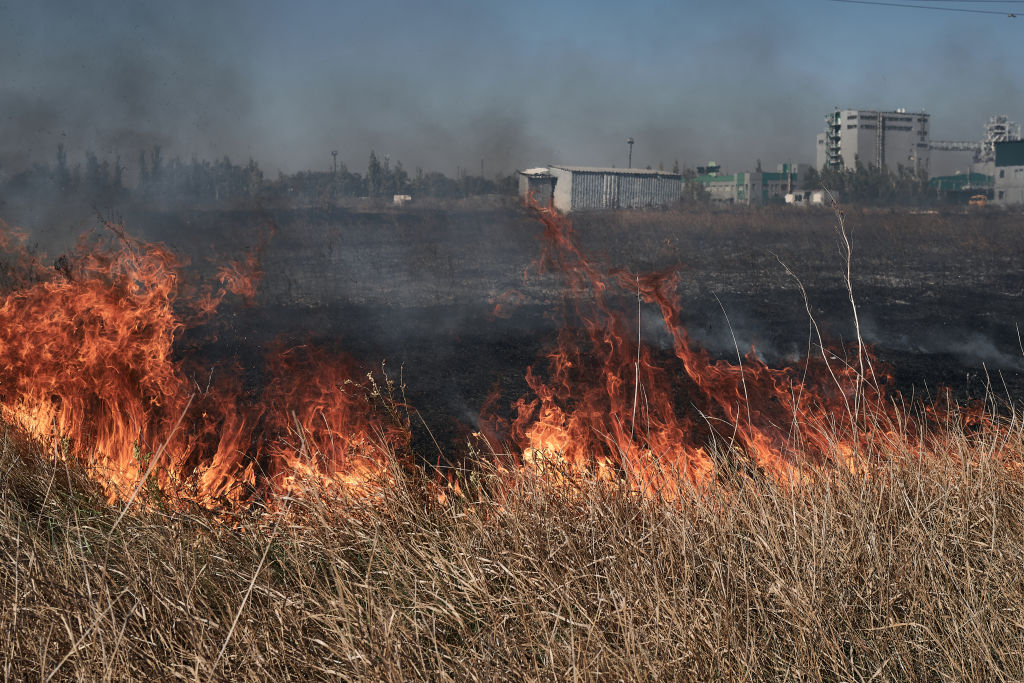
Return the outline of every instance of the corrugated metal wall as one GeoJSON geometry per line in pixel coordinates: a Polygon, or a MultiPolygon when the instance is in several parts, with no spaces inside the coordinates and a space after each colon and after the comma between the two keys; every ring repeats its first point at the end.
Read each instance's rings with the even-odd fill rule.
{"type": "Polygon", "coordinates": [[[572,210],[628,208],[639,208],[668,205],[679,200],[681,192],[681,181],[675,177],[650,174],[640,175],[633,175],[626,173],[575,172],[572,179],[572,210]]]}
{"type": "Polygon", "coordinates": [[[572,172],[572,187],[571,210],[607,208],[604,186],[604,174],[581,172],[572,172]]]}

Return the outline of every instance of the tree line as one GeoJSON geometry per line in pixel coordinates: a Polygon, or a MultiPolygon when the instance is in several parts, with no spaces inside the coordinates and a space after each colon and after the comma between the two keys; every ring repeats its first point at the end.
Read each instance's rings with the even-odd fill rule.
{"type": "Polygon", "coordinates": [[[390,202],[394,195],[455,199],[485,195],[514,195],[517,188],[516,178],[510,174],[499,174],[491,178],[473,175],[461,170],[454,178],[437,171],[425,171],[418,167],[410,174],[398,160],[393,165],[388,157],[380,157],[371,150],[365,173],[352,171],[342,163],[327,171],[304,171],[267,178],[257,162],[251,158],[244,164],[235,163],[227,156],[211,161],[193,157],[186,161],[178,157],[166,160],[160,145],[140,152],[136,162],[136,183],[130,186],[126,181],[127,169],[119,156],[102,160],[92,151],[86,152],[85,163],[70,163],[64,144],[59,144],[54,163],[36,163],[30,168],[8,176],[0,171],[0,192],[9,197],[40,197],[53,196],[84,199],[99,204],[124,201],[163,205],[201,205],[254,202],[270,205],[327,205],[353,198],[366,198],[372,201],[390,202]]]}
{"type": "MultiPolygon", "coordinates": [[[[390,202],[394,195],[410,195],[418,198],[457,199],[485,195],[516,195],[518,179],[512,174],[500,174],[490,178],[460,170],[454,177],[416,167],[411,174],[400,162],[370,152],[365,172],[352,171],[343,162],[326,171],[309,170],[267,178],[255,159],[239,165],[226,156],[213,161],[192,157],[186,161],[177,156],[167,161],[158,145],[139,153],[136,161],[134,186],[126,182],[127,170],[119,156],[105,160],[88,150],[83,162],[70,163],[63,143],[58,145],[53,163],[40,163],[9,176],[0,167],[0,192],[4,197],[41,199],[83,199],[100,206],[123,201],[165,206],[197,206],[256,202],[264,205],[327,206],[362,197],[375,202],[390,202]]],[[[934,203],[942,198],[929,188],[927,173],[901,166],[894,172],[885,167],[863,164],[858,159],[854,168],[810,170],[802,184],[804,191],[825,188],[844,201],[865,205],[920,205],[934,203]]],[[[711,198],[692,168],[680,169],[677,160],[672,170],[682,176],[681,202],[685,204],[708,204],[711,198]]]]}
{"type": "Polygon", "coordinates": [[[812,167],[805,178],[802,189],[807,190],[826,189],[842,201],[865,205],[917,205],[933,203],[939,198],[929,188],[928,172],[899,165],[895,172],[883,166],[865,165],[858,159],[854,168],[833,169],[826,167],[818,171],[812,167]]]}

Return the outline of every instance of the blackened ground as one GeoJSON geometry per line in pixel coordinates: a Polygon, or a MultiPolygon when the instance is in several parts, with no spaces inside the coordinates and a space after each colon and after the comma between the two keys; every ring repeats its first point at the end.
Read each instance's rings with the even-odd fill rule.
{"type": "MultiPolygon", "coordinates": [[[[525,392],[524,372],[550,345],[560,321],[562,291],[557,277],[530,270],[541,249],[539,222],[524,209],[512,205],[485,210],[443,209],[316,210],[153,213],[128,216],[129,229],[187,252],[198,269],[207,268],[265,240],[264,276],[257,307],[230,306],[208,327],[190,332],[189,343],[210,358],[237,356],[249,370],[250,385],[258,385],[261,349],[274,337],[333,344],[348,351],[372,369],[384,361],[393,377],[401,371],[408,401],[420,411],[442,445],[461,436],[460,424],[472,427],[488,393],[498,385],[506,405],[525,392]]],[[[901,392],[918,396],[948,385],[962,398],[981,396],[987,387],[1016,401],[1024,397],[1024,355],[1017,329],[1024,319],[1024,215],[1009,212],[929,213],[849,211],[843,218],[853,247],[851,278],[862,335],[892,369],[901,392]]],[[[640,271],[679,267],[683,319],[694,340],[719,357],[731,358],[754,347],[770,365],[797,361],[817,339],[811,318],[827,341],[842,343],[856,338],[846,279],[846,265],[835,213],[777,209],[736,212],[593,213],[573,217],[580,244],[602,264],[640,271]]],[[[669,339],[654,310],[643,308],[640,333],[649,343],[666,347],[669,339]]],[[[634,313],[636,302],[625,292],[622,305],[634,313]]]]}

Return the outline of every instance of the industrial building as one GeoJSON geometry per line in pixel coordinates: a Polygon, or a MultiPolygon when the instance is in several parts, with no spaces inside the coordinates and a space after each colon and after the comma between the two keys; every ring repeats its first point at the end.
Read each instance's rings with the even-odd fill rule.
{"type": "Polygon", "coordinates": [[[712,162],[706,166],[698,168],[698,175],[696,179],[710,195],[712,201],[723,203],[760,204],[774,200],[783,201],[785,196],[801,188],[809,168],[808,164],[779,164],[776,172],[744,172],[732,174],[722,174],[718,165],[712,162]]]}
{"type": "Polygon", "coordinates": [[[994,191],[993,202],[1001,205],[1024,204],[1024,140],[998,142],[994,143],[995,160],[994,191]]]}
{"type": "Polygon", "coordinates": [[[980,195],[988,199],[993,198],[993,176],[973,171],[946,176],[938,176],[930,178],[928,182],[928,189],[938,197],[950,202],[966,204],[972,199],[980,195]]]}
{"type": "Polygon", "coordinates": [[[957,152],[970,151],[974,153],[972,163],[972,172],[993,175],[995,156],[995,143],[1021,140],[1021,127],[1004,115],[991,116],[985,125],[982,140],[976,142],[972,141],[930,141],[931,150],[952,151],[957,152]]]}
{"type": "Polygon", "coordinates": [[[900,109],[889,111],[838,109],[825,116],[826,124],[825,131],[817,136],[817,168],[854,169],[858,160],[865,166],[885,167],[895,174],[900,166],[919,172],[928,172],[930,158],[929,115],[923,112],[913,113],[900,109]]]}
{"type": "Polygon", "coordinates": [[[582,210],[647,208],[670,205],[681,200],[681,174],[647,169],[625,169],[552,165],[547,167],[530,169],[520,172],[519,189],[521,195],[525,197],[531,193],[538,202],[545,205],[549,200],[558,211],[565,213],[582,210]]]}

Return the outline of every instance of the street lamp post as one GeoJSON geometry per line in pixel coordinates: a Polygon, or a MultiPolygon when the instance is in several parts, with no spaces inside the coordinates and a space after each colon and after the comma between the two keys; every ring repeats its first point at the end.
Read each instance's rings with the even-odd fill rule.
{"type": "Polygon", "coordinates": [[[627,143],[629,147],[628,164],[628,168],[631,168],[632,150],[634,142],[634,137],[627,137],[627,143]]]}

